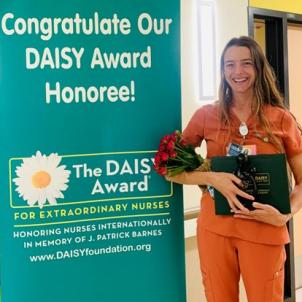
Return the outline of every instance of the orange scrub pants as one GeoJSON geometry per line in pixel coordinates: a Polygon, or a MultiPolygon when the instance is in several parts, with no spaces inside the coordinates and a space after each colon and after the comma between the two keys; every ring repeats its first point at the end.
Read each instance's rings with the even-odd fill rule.
{"type": "Polygon", "coordinates": [[[235,302],[239,301],[239,281],[241,273],[249,302],[283,302],[284,284],[284,264],[286,256],[284,245],[271,245],[259,244],[232,237],[221,236],[211,232],[198,228],[198,244],[201,268],[206,296],[208,302],[235,302]]]}

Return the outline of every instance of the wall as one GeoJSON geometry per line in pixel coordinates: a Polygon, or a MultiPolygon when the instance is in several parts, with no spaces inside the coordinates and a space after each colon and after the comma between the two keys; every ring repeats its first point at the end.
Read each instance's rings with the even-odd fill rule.
{"type": "MultiPolygon", "coordinates": [[[[300,102],[302,95],[301,84],[300,82],[302,66],[301,62],[302,40],[302,31],[300,26],[288,25],[288,47],[289,91],[289,98],[290,110],[295,113],[296,118],[301,125],[302,121],[302,107],[300,102]]],[[[287,1],[281,0],[249,0],[249,5],[253,7],[282,11],[298,14],[302,14],[302,0],[296,0],[287,1]]],[[[302,210],[294,216],[294,236],[295,240],[294,244],[295,260],[296,282],[296,286],[298,287],[302,286],[302,238],[301,234],[302,226],[302,210]]]]}
{"type": "MultiPolygon", "coordinates": [[[[182,92],[182,123],[184,128],[192,115],[204,102],[199,102],[197,98],[197,64],[196,60],[197,54],[196,29],[195,23],[196,19],[194,5],[195,0],[181,0],[181,22],[182,26],[181,37],[182,45],[181,52],[182,92]]],[[[217,88],[219,84],[219,61],[221,52],[227,42],[233,37],[248,34],[247,13],[248,0],[212,0],[216,5],[217,35],[216,39],[217,81],[217,88]]],[[[199,206],[200,188],[185,188],[185,201],[186,199],[185,210],[193,209],[199,206]]],[[[204,150],[200,151],[204,154],[204,150]]]]}
{"type": "MultiPolygon", "coordinates": [[[[289,97],[290,109],[295,115],[301,126],[302,120],[302,108],[301,104],[302,94],[301,80],[302,64],[301,58],[302,48],[302,25],[288,25],[288,42],[289,84],[289,97]]],[[[301,234],[302,226],[302,210],[294,216],[294,248],[296,264],[296,286],[301,288],[302,284],[302,238],[301,234]]]]}
{"type": "Polygon", "coordinates": [[[294,13],[301,14],[302,14],[302,4],[301,0],[292,0],[288,1],[282,0],[249,0],[249,6],[254,7],[262,8],[266,9],[275,10],[294,13]]]}
{"type": "MultiPolygon", "coordinates": [[[[185,127],[194,111],[202,105],[197,99],[196,68],[196,40],[194,24],[195,21],[194,0],[182,0],[181,5],[182,30],[181,45],[182,57],[182,109],[183,127],[185,127]]],[[[221,51],[228,40],[234,36],[247,35],[247,12],[248,0],[215,0],[216,5],[217,35],[216,43],[217,45],[217,87],[219,83],[219,59],[221,51]]],[[[187,281],[187,302],[197,302],[206,301],[203,294],[201,278],[199,270],[199,263],[196,244],[196,237],[186,238],[186,259],[187,281]]],[[[186,186],[184,192],[185,210],[190,211],[199,207],[199,201],[201,193],[198,187],[186,186]]],[[[244,296],[244,290],[242,295],[244,296]]]]}
{"type": "MultiPolygon", "coordinates": [[[[196,41],[194,29],[195,16],[194,5],[194,0],[182,0],[182,92],[183,126],[184,128],[195,110],[203,104],[197,101],[196,65],[196,41]]],[[[247,35],[247,9],[248,1],[234,0],[227,1],[221,0],[216,0],[217,22],[217,75],[219,76],[219,57],[224,44],[233,36],[247,35]]],[[[187,292],[188,302],[197,302],[206,301],[203,294],[196,243],[196,239],[194,236],[186,239],[187,292]]],[[[294,65],[302,61],[293,59],[292,51],[297,53],[299,59],[302,49],[293,47],[289,54],[290,99],[291,109],[297,116],[298,120],[302,123],[302,107],[299,102],[302,96],[301,86],[299,81],[293,81],[300,78],[300,73],[302,66],[294,65]],[[298,93],[298,95],[293,96],[294,93],[298,93]],[[296,71],[299,75],[294,75],[296,71]]],[[[302,14],[302,0],[282,1],[274,0],[270,1],[264,0],[249,0],[249,6],[302,14]]],[[[302,264],[302,238],[301,234],[302,226],[302,211],[295,216],[294,220],[296,267],[296,280],[299,286],[302,264]]],[[[197,187],[187,186],[184,191],[185,203],[185,209],[187,212],[199,208],[200,191],[197,187]]],[[[289,33],[289,41],[297,41],[295,29],[289,33]]],[[[242,296],[244,297],[244,289],[242,290],[242,296]]],[[[190,233],[195,233],[191,228],[190,233]]],[[[219,82],[219,78],[217,79],[217,86],[219,82]]],[[[245,301],[243,297],[241,301],[245,301]]]]}

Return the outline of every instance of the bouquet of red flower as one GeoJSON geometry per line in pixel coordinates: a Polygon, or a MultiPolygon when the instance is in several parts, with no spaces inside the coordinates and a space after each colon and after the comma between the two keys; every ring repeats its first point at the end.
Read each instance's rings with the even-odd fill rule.
{"type": "Polygon", "coordinates": [[[162,138],[160,142],[159,148],[155,156],[154,168],[159,175],[166,176],[174,176],[184,171],[192,171],[198,169],[205,171],[209,171],[209,163],[196,153],[193,146],[185,142],[180,131],[176,131],[170,135],[167,135],[162,138]]]}

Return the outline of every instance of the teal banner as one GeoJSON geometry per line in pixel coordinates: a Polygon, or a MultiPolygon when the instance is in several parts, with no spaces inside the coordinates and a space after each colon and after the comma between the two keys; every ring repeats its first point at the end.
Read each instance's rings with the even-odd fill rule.
{"type": "Polygon", "coordinates": [[[123,301],[132,302],[185,301],[183,218],[182,192],[180,187],[167,182],[153,171],[154,155],[162,136],[181,127],[180,101],[180,0],[153,1],[135,0],[94,1],[90,0],[69,1],[3,0],[0,5],[0,99],[1,155],[0,159],[1,183],[1,282],[3,302],[116,302],[123,301]]]}

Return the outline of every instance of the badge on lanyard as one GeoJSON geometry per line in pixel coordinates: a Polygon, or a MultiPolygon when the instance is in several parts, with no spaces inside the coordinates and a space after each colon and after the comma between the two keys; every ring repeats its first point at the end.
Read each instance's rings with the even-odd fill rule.
{"type": "Polygon", "coordinates": [[[231,143],[227,148],[227,156],[237,156],[242,153],[244,153],[248,155],[256,155],[257,153],[256,145],[242,145],[234,143],[231,143]]]}

